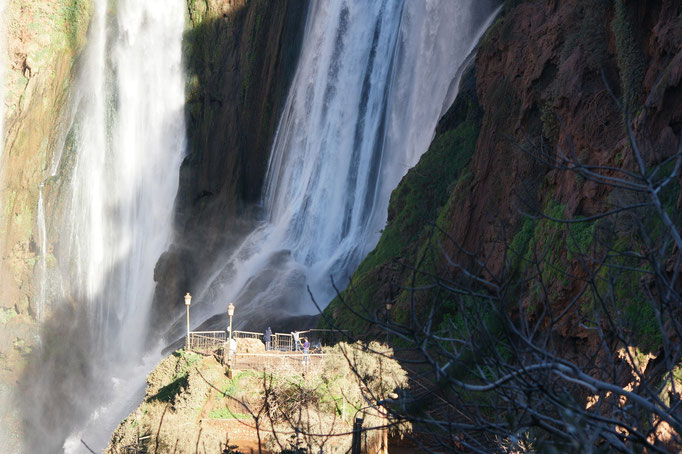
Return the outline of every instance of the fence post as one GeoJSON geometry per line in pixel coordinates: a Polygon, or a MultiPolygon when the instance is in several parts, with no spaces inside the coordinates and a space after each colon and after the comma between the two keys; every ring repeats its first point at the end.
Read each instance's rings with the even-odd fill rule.
{"type": "Polygon", "coordinates": [[[361,454],[361,436],[362,430],[363,418],[356,417],[353,425],[352,444],[352,454],[361,454]]]}

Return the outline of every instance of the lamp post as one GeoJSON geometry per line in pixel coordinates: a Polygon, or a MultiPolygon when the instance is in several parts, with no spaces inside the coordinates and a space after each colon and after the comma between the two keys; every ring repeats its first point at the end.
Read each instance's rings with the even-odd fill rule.
{"type": "Polygon", "coordinates": [[[190,345],[190,326],[189,309],[191,304],[191,300],[192,298],[189,292],[188,291],[184,297],[184,299],[186,307],[186,314],[187,330],[186,345],[185,349],[189,351],[190,345]]]}
{"type": "Polygon", "coordinates": [[[228,306],[229,326],[229,332],[230,340],[232,337],[232,320],[234,313],[235,307],[231,302],[228,306]]]}
{"type": "Polygon", "coordinates": [[[232,369],[233,353],[233,344],[232,320],[234,313],[235,306],[231,303],[228,306],[229,325],[229,329],[227,345],[228,351],[228,365],[231,374],[232,369]]]}

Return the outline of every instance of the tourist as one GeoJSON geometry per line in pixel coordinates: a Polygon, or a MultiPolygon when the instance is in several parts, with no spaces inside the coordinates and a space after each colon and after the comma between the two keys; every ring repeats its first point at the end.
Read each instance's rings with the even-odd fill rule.
{"type": "Polygon", "coordinates": [[[303,362],[306,366],[307,365],[309,361],[309,350],[310,344],[307,338],[303,338],[303,355],[304,353],[303,362]]]}
{"type": "Polygon", "coordinates": [[[293,338],[294,348],[295,351],[299,351],[300,333],[298,332],[293,332],[291,333],[293,338]]]}
{"type": "Polygon", "coordinates": [[[265,332],[264,337],[265,348],[268,352],[271,348],[271,342],[272,332],[270,327],[268,327],[265,332]]]}

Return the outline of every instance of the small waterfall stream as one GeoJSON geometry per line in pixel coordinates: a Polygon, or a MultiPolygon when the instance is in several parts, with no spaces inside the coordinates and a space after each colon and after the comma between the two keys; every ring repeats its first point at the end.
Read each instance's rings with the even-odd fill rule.
{"type": "Polygon", "coordinates": [[[390,193],[405,173],[427,149],[448,96],[452,102],[452,90],[458,70],[480,36],[481,25],[492,12],[492,1],[428,1],[382,0],[369,4],[340,0],[331,0],[312,4],[297,71],[280,121],[271,156],[266,182],[264,205],[267,218],[224,263],[213,275],[199,299],[217,305],[206,309],[205,315],[224,311],[225,301],[237,301],[242,321],[257,318],[316,312],[306,291],[308,285],[319,303],[326,304],[334,295],[330,275],[342,287],[356,266],[376,243],[385,222],[390,193]]]}

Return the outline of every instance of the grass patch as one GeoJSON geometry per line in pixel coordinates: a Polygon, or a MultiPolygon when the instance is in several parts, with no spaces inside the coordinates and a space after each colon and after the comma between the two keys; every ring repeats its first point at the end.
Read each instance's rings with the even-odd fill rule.
{"type": "Polygon", "coordinates": [[[6,325],[9,321],[18,316],[18,314],[15,309],[16,308],[12,308],[6,309],[0,308],[0,322],[2,325],[6,325]]]}
{"type": "Polygon", "coordinates": [[[220,408],[222,409],[217,409],[210,412],[209,418],[214,419],[231,419],[244,420],[253,419],[252,415],[245,413],[241,413],[233,412],[228,408],[220,408]]]}

